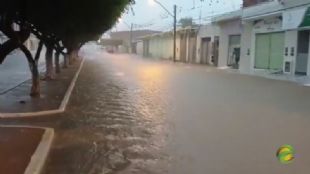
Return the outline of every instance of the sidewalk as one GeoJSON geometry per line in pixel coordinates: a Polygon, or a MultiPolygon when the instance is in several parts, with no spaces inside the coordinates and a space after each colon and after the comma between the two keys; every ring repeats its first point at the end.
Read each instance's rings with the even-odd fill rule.
{"type": "Polygon", "coordinates": [[[260,77],[268,79],[275,80],[286,81],[295,83],[302,86],[310,86],[310,77],[307,76],[295,75],[286,74],[273,72],[268,70],[255,70],[251,73],[247,74],[248,73],[242,73],[237,69],[233,69],[226,67],[219,68],[217,69],[223,70],[229,73],[234,73],[247,75],[260,77]]]}
{"type": "Polygon", "coordinates": [[[81,60],[79,59],[72,65],[71,65],[66,69],[62,69],[60,74],[56,75],[56,79],[51,81],[41,81],[41,98],[30,98],[29,94],[31,86],[31,80],[26,81],[15,88],[0,96],[0,113],[21,113],[36,112],[50,110],[54,110],[59,108],[66,93],[71,83],[71,82],[80,66],[81,60]]]}
{"type": "Polygon", "coordinates": [[[46,159],[53,137],[53,131],[40,128],[20,127],[0,127],[0,173],[7,174],[22,174],[31,172],[32,173],[39,173],[41,170],[46,159]],[[43,144],[45,147],[42,149],[43,144]]]}
{"type": "Polygon", "coordinates": [[[310,78],[307,76],[296,75],[292,75],[280,73],[275,73],[265,70],[256,70],[253,72],[253,76],[254,75],[270,79],[275,80],[289,81],[292,82],[299,84],[303,86],[310,86],[310,78]]]}

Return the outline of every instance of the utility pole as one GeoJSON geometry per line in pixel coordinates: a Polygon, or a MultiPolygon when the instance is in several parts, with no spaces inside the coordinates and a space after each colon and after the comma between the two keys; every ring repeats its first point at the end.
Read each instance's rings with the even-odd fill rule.
{"type": "Polygon", "coordinates": [[[151,0],[161,6],[172,18],[173,16],[174,21],[173,38],[173,60],[175,63],[176,59],[176,38],[177,30],[176,32],[177,16],[177,7],[178,6],[174,5],[174,10],[173,14],[162,4],[157,0],[151,0]]]}
{"type": "Polygon", "coordinates": [[[132,46],[133,32],[133,23],[131,23],[130,32],[130,53],[132,53],[133,49],[132,51],[132,46]]]}
{"type": "Polygon", "coordinates": [[[176,59],[176,31],[177,17],[177,7],[178,6],[174,5],[174,16],[173,14],[174,20],[174,24],[173,39],[173,60],[175,63],[176,59]]]}

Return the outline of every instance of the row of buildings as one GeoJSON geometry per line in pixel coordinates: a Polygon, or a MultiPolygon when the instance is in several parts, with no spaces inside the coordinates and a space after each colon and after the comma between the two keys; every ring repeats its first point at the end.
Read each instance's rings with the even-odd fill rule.
{"type": "MultiPolygon", "coordinates": [[[[256,71],[263,70],[272,73],[281,73],[295,75],[306,75],[310,76],[310,43],[310,0],[244,0],[244,6],[239,10],[212,18],[211,23],[203,26],[182,28],[177,31],[176,60],[182,62],[205,64],[220,67],[227,67],[237,69],[243,73],[252,73],[256,71]]],[[[172,60],[173,54],[173,32],[165,32],[163,33],[154,33],[140,38],[134,42],[133,47],[136,53],[145,57],[154,58],[168,59],[172,60]]]]}
{"type": "Polygon", "coordinates": [[[128,53],[137,53],[136,46],[137,42],[140,41],[143,36],[151,35],[155,34],[160,33],[159,31],[147,30],[132,30],[130,31],[123,31],[111,32],[109,33],[109,37],[101,38],[99,41],[99,43],[105,47],[109,52],[128,53]]]}

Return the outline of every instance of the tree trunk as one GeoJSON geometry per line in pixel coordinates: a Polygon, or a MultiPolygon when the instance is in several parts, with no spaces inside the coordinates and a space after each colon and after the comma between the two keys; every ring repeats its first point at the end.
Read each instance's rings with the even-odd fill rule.
{"type": "Polygon", "coordinates": [[[67,54],[62,57],[64,58],[63,67],[64,69],[68,68],[68,65],[69,61],[68,63],[69,59],[68,61],[69,57],[68,54],[67,54]]]}
{"type": "Polygon", "coordinates": [[[60,64],[59,59],[60,53],[56,51],[55,54],[54,58],[55,56],[55,65],[56,73],[59,74],[60,72],[60,64]]]}
{"type": "Polygon", "coordinates": [[[43,42],[42,39],[39,43],[36,53],[35,58],[36,63],[37,65],[40,58],[41,53],[43,46],[43,42]]]}
{"type": "Polygon", "coordinates": [[[36,62],[33,58],[29,50],[23,45],[19,47],[24,53],[27,59],[32,76],[32,85],[31,89],[30,96],[35,97],[40,97],[40,83],[38,67],[36,62]]]}
{"type": "Polygon", "coordinates": [[[31,89],[30,96],[35,97],[40,97],[40,81],[38,67],[36,63],[32,63],[31,74],[32,72],[32,85],[31,89]]]}
{"type": "Polygon", "coordinates": [[[70,52],[68,56],[69,60],[69,65],[72,65],[74,62],[74,52],[70,52]]]}
{"type": "Polygon", "coordinates": [[[74,50],[73,52],[74,58],[74,60],[77,60],[79,58],[78,54],[78,50],[74,50]]]}
{"type": "Polygon", "coordinates": [[[18,32],[13,30],[12,25],[13,23],[12,16],[6,16],[5,18],[1,19],[1,30],[9,39],[9,40],[0,46],[0,63],[2,63],[7,54],[14,50],[14,48],[18,48],[18,47],[22,50],[25,55],[27,59],[32,76],[32,85],[30,95],[33,97],[39,97],[40,95],[40,86],[39,73],[37,63],[34,59],[31,53],[26,47],[23,43],[29,38],[30,34],[30,30],[27,25],[23,25],[26,24],[22,22],[20,25],[20,31],[18,32]]]}
{"type": "Polygon", "coordinates": [[[72,49],[68,51],[69,59],[69,63],[70,65],[74,63],[78,58],[78,50],[76,49],[72,49]]]}
{"type": "Polygon", "coordinates": [[[4,43],[0,45],[0,63],[1,65],[9,53],[18,48],[18,44],[15,44],[17,43],[12,40],[10,39],[8,40],[4,43]]]}
{"type": "Polygon", "coordinates": [[[53,49],[51,47],[47,46],[46,55],[46,69],[45,78],[43,79],[48,80],[53,80],[54,78],[54,73],[53,58],[53,49]]]}

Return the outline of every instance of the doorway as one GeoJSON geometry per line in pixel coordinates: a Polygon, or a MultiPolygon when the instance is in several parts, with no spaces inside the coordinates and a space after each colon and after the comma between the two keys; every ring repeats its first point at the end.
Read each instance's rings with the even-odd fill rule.
{"type": "Polygon", "coordinates": [[[229,45],[228,54],[227,65],[238,69],[239,62],[240,58],[240,53],[241,35],[233,35],[229,36],[229,45]]]}
{"type": "Polygon", "coordinates": [[[213,61],[214,66],[218,66],[219,50],[219,44],[220,38],[219,36],[215,36],[214,38],[213,49],[213,55],[211,59],[212,63],[213,61]]]}
{"type": "Polygon", "coordinates": [[[298,34],[298,45],[296,63],[295,74],[298,75],[307,75],[308,58],[309,54],[309,34],[310,34],[309,30],[304,30],[306,31],[299,31],[298,34]]]}
{"type": "Polygon", "coordinates": [[[149,57],[150,56],[149,53],[149,40],[143,40],[143,56],[145,57],[149,57]]]}
{"type": "Polygon", "coordinates": [[[210,64],[210,61],[209,61],[211,54],[211,49],[212,51],[211,44],[211,38],[207,37],[208,38],[202,38],[201,45],[201,64],[210,64]]]}
{"type": "Polygon", "coordinates": [[[284,47],[284,32],[274,32],[276,33],[258,34],[256,36],[256,43],[255,48],[256,46],[255,53],[255,68],[260,69],[261,69],[282,70],[283,66],[283,61],[284,55],[283,57],[284,47]]]}
{"type": "Polygon", "coordinates": [[[188,62],[193,63],[197,62],[196,61],[196,47],[197,39],[197,35],[194,31],[193,33],[191,33],[189,38],[188,53],[188,62]]]}
{"type": "Polygon", "coordinates": [[[180,61],[182,62],[186,62],[186,57],[187,49],[186,51],[187,47],[187,34],[185,33],[183,34],[181,34],[180,49],[180,61]]]}

